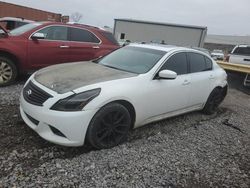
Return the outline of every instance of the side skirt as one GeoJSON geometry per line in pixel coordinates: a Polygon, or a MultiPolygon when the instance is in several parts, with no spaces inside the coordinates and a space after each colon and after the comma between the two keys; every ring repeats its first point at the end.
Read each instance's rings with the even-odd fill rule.
{"type": "Polygon", "coordinates": [[[158,121],[168,118],[184,114],[189,112],[201,110],[203,109],[204,104],[200,104],[198,105],[193,106],[183,109],[174,111],[163,114],[156,116],[151,117],[147,119],[141,123],[137,124],[135,124],[134,128],[140,127],[147,124],[158,121]]]}

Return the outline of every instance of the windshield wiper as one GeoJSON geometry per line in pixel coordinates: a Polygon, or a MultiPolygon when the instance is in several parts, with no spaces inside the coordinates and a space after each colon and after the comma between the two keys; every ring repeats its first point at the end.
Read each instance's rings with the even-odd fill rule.
{"type": "Polygon", "coordinates": [[[119,68],[108,65],[102,64],[104,66],[114,69],[122,71],[123,71],[125,70],[119,69],[119,68]]]}
{"type": "Polygon", "coordinates": [[[127,70],[116,68],[118,67],[114,67],[109,65],[101,64],[101,65],[114,69],[125,72],[133,73],[134,74],[138,74],[138,73],[127,70]]]}

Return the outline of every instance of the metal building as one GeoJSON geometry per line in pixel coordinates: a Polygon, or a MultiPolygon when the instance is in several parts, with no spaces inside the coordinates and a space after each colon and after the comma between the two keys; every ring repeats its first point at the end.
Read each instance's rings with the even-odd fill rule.
{"type": "Polygon", "coordinates": [[[36,9],[18,5],[13,4],[0,1],[0,18],[3,17],[14,17],[19,18],[36,21],[49,21],[64,22],[68,22],[69,20],[69,16],[63,16],[60,14],[50,12],[36,9]]]}
{"type": "Polygon", "coordinates": [[[204,42],[207,32],[207,27],[174,24],[154,22],[145,21],[129,19],[115,19],[114,30],[114,34],[117,40],[120,41],[128,40],[132,42],[152,42],[157,41],[168,44],[182,46],[186,46],[203,47],[204,42]]]}

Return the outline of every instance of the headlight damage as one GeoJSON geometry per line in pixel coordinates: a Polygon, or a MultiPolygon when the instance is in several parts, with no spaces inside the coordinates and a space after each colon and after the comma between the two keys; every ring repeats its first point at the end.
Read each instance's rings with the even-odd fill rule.
{"type": "Polygon", "coordinates": [[[64,99],[62,99],[60,100],[51,107],[52,110],[63,111],[81,111],[89,102],[100,94],[101,90],[102,89],[99,88],[95,89],[87,91],[77,94],[75,94],[64,99]]]}

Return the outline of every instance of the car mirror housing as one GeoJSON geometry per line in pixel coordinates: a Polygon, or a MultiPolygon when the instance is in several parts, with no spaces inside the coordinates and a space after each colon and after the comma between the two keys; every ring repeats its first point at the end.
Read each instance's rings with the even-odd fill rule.
{"type": "Polygon", "coordinates": [[[45,34],[43,33],[37,33],[33,34],[31,38],[34,40],[43,39],[45,39],[45,34]]]}
{"type": "Polygon", "coordinates": [[[173,71],[169,70],[163,70],[161,71],[160,71],[158,75],[160,77],[158,78],[167,79],[175,79],[177,77],[177,73],[173,71]]]}

